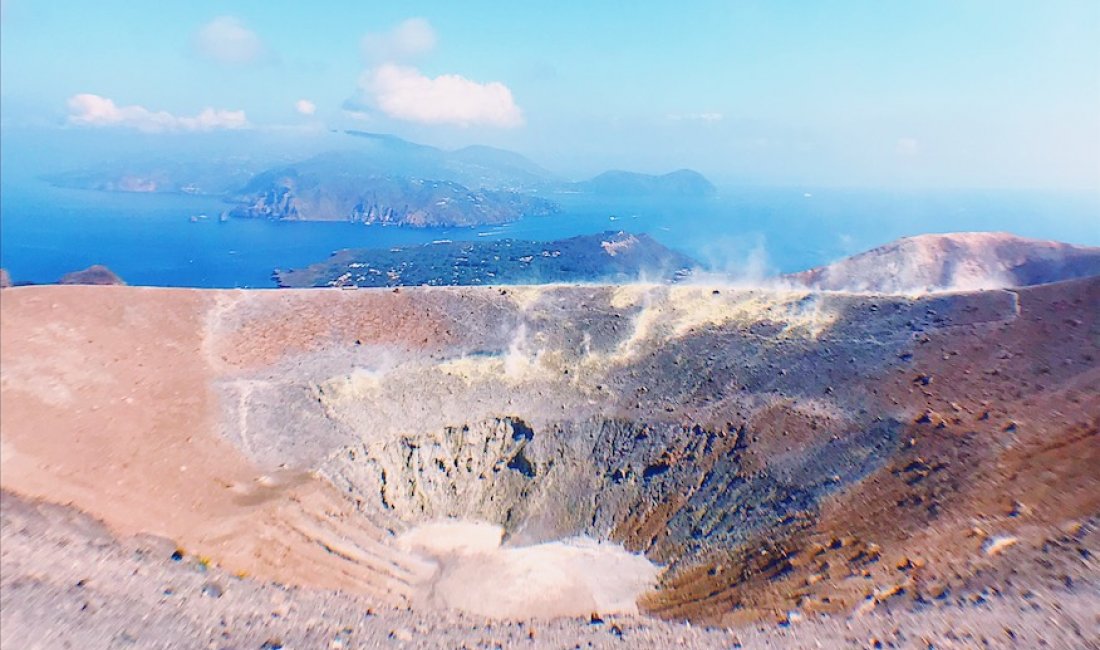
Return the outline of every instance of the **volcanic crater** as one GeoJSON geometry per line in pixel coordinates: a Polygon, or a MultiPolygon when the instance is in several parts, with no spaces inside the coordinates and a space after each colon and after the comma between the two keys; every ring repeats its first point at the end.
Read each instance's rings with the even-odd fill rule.
{"type": "Polygon", "coordinates": [[[1088,278],[1035,287],[913,296],[659,285],[430,288],[390,290],[207,291],[120,287],[32,287],[4,290],[3,481],[6,502],[41,499],[68,505],[102,520],[117,537],[157,535],[226,572],[304,589],[341,590],[386,606],[458,610],[503,620],[630,614],[723,627],[783,623],[806,617],[934,606],[949,596],[981,592],[990,576],[1011,576],[1018,590],[1060,590],[1096,603],[1096,590],[1070,590],[1048,557],[1052,543],[1096,553],[1100,408],[1100,278],[1088,278]]]}

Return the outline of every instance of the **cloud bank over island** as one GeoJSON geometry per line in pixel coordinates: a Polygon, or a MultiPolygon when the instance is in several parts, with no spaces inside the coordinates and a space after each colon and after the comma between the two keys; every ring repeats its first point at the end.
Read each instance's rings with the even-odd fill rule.
{"type": "Polygon", "coordinates": [[[140,105],[118,106],[112,99],[89,93],[73,95],[68,101],[69,114],[68,121],[69,125],[95,127],[125,127],[148,133],[175,132],[201,132],[250,128],[250,124],[243,110],[230,110],[205,108],[196,116],[178,116],[166,111],[154,111],[140,105]]]}

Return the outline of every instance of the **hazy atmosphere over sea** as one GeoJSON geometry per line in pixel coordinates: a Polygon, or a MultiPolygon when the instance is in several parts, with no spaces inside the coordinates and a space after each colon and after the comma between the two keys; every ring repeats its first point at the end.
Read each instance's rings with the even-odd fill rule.
{"type": "MultiPolygon", "coordinates": [[[[97,3],[4,1],[2,22],[3,128],[40,130],[44,139],[68,141],[75,154],[103,148],[94,141],[60,137],[52,130],[112,128],[111,148],[122,147],[129,131],[158,131],[164,144],[186,133],[247,129],[280,133],[357,127],[446,147],[485,144],[517,150],[560,174],[582,177],[614,167],[658,174],[685,166],[697,169],[720,184],[1096,189],[1100,132],[1095,119],[1100,83],[1094,62],[1100,8],[1090,1],[937,3],[882,6],[860,0],[814,6],[751,2],[642,3],[627,11],[619,5],[570,2],[503,7],[491,2],[384,5],[326,1],[271,11],[268,3],[204,1],[143,7],[115,0],[97,3]]],[[[159,139],[144,139],[136,148],[156,147],[159,139]]]]}

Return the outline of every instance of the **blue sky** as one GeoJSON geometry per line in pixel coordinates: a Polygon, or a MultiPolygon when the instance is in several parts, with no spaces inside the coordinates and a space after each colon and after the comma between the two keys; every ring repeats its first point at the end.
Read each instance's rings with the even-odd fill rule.
{"type": "Polygon", "coordinates": [[[309,133],[325,128],[353,128],[389,132],[440,146],[486,143],[514,149],[559,172],[580,175],[612,166],[655,172],[692,166],[725,183],[860,186],[1085,188],[1100,187],[1100,2],[935,1],[896,3],[856,0],[825,2],[446,2],[424,3],[338,2],[290,3],[205,1],[169,3],[3,0],[0,40],[0,89],[3,129],[137,131],[167,139],[185,134],[240,129],[309,133]]]}

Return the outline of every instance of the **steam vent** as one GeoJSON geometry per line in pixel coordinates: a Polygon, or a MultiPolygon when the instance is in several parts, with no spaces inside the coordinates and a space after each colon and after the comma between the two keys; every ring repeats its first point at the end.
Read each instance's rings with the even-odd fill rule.
{"type": "Polygon", "coordinates": [[[381,643],[482,647],[537,641],[567,645],[792,645],[921,647],[922,634],[970,645],[1029,645],[1042,636],[1056,647],[1086,647],[1096,636],[1100,443],[1100,277],[1024,288],[905,296],[653,285],[242,291],[63,286],[6,288],[2,297],[4,630],[36,603],[57,612],[51,635],[80,627],[108,648],[124,633],[137,641],[152,626],[216,647],[351,647],[381,643]]]}

